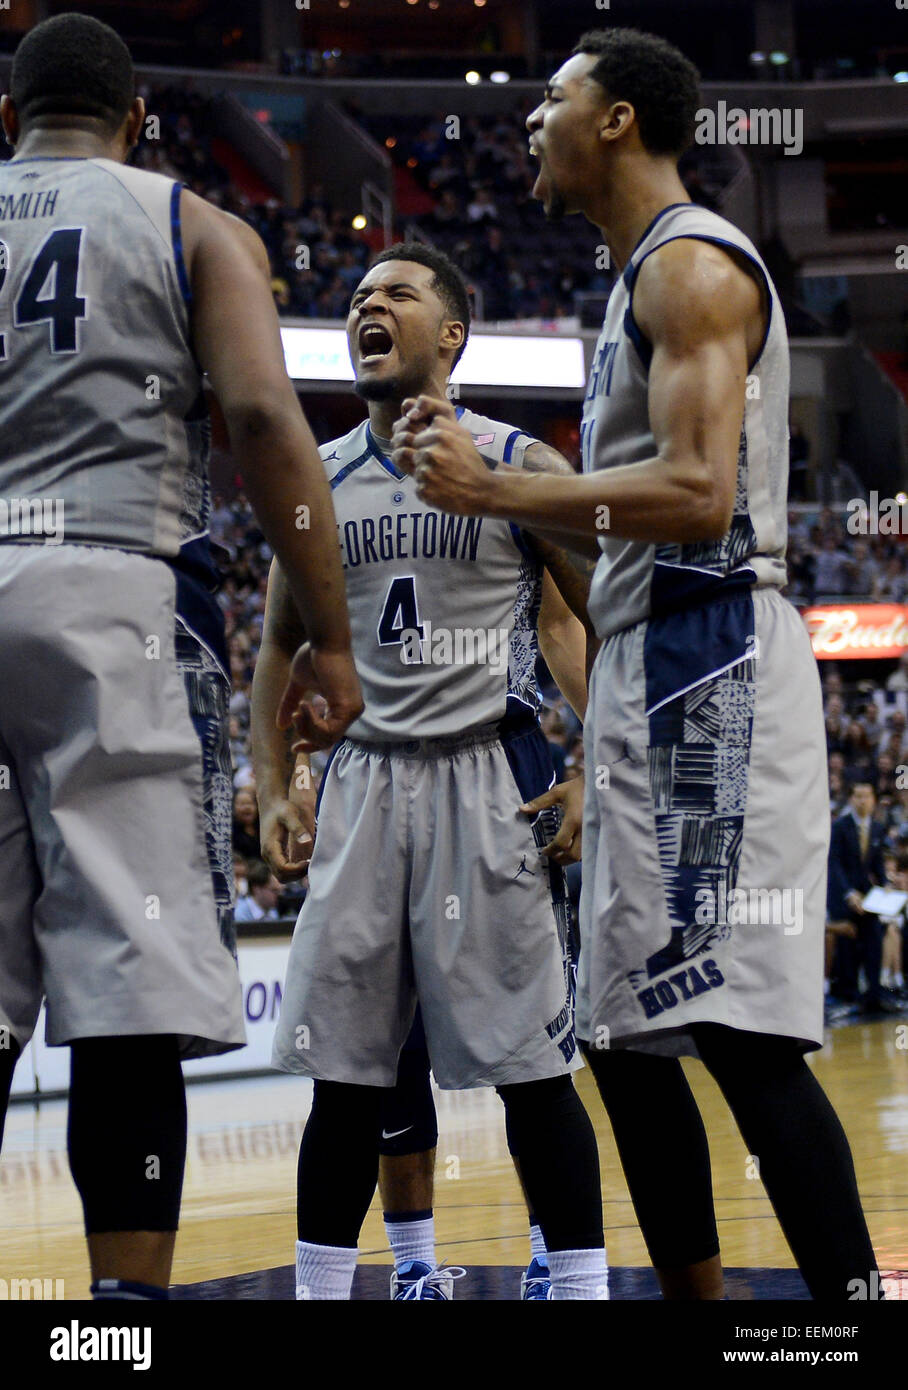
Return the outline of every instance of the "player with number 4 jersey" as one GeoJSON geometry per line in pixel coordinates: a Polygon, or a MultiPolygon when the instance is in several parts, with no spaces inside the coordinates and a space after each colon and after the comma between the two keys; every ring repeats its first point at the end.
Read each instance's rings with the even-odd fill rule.
{"type": "MultiPolygon", "coordinates": [[[[579,1062],[573,1030],[572,975],[567,939],[569,909],[559,864],[576,828],[549,826],[555,803],[551,759],[537,720],[536,631],[546,565],[582,614],[587,586],[564,556],[508,523],[464,522],[422,504],[413,482],[390,462],[390,429],[403,396],[419,382],[445,384],[466,343],[470,309],[463,280],[451,262],[430,248],[413,246],[383,252],[353,295],[347,331],[360,395],[369,401],[369,420],[321,450],[332,491],[364,710],[333,754],[323,779],[308,894],[295,929],[274,1052],[275,1066],[316,1079],[314,1106],[300,1147],[298,1293],[301,1298],[349,1297],[359,1229],[374,1191],[382,1138],[422,1129],[418,1109],[389,1111],[418,1004],[432,1070],[442,1089],[496,1086],[506,1106],[509,1140],[548,1247],[554,1297],[604,1298],[606,1283],[595,1137],[569,1076],[579,1062]],[[542,795],[530,817],[520,807],[542,795]]],[[[254,691],[254,737],[263,839],[267,846],[275,801],[286,797],[289,772],[273,734],[276,689],[284,677],[276,648],[288,652],[300,626],[274,567],[254,691]]],[[[460,427],[488,468],[570,468],[556,453],[514,427],[459,409],[460,427]]],[[[454,1279],[429,1267],[404,1294],[447,1298],[454,1279]]],[[[581,654],[576,676],[585,696],[581,654]]]]}

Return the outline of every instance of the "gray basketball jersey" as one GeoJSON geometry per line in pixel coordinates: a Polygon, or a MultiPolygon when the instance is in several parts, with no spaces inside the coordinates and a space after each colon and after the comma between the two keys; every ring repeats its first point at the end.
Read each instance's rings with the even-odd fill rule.
{"type": "Polygon", "coordinates": [[[0,514],[0,540],[102,544],[172,558],[207,531],[209,426],[201,392],[201,376],[190,346],[188,309],[189,285],[180,247],[179,183],[104,159],[50,158],[15,159],[0,166],[0,494],[9,511],[0,514]],[[54,518],[61,523],[57,537],[46,534],[54,518]]]}
{"type": "Polygon", "coordinates": [[[763,262],[750,241],[728,221],[695,204],[679,204],[664,209],[642,237],[611,294],[590,377],[583,415],[582,438],[584,472],[640,462],[657,454],[648,416],[648,372],[652,349],[634,320],[632,300],[636,277],[647,256],[669,241],[688,237],[738,249],[753,262],[768,291],[771,306],[768,331],[755,365],[751,365],[738,459],[736,496],[730,529],[720,541],[653,545],[603,534],[599,541],[601,553],[591,589],[589,610],[599,636],[603,638],[644,619],[701,602],[722,592],[745,585],[782,587],[786,581],[789,365],[787,334],[780,302],[763,262]]]}
{"type": "MultiPolygon", "coordinates": [[[[352,629],[354,654],[363,689],[365,711],[349,730],[350,737],[384,742],[458,734],[522,711],[536,714],[540,702],[534,674],[537,651],[536,626],[541,598],[542,566],[520,529],[507,521],[476,517],[456,517],[432,508],[419,499],[413,479],[399,472],[377,445],[367,420],[346,436],[320,447],[333,494],[352,629]]],[[[505,462],[521,468],[526,450],[535,440],[510,426],[459,408],[458,414],[488,465],[505,462]]]]}

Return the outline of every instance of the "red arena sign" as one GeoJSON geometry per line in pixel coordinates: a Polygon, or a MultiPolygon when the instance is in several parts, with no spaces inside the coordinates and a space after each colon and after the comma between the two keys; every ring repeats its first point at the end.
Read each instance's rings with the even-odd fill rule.
{"type": "Polygon", "coordinates": [[[826,605],[808,608],[802,612],[817,659],[891,658],[900,656],[908,647],[908,606],[893,604],[826,605]]]}

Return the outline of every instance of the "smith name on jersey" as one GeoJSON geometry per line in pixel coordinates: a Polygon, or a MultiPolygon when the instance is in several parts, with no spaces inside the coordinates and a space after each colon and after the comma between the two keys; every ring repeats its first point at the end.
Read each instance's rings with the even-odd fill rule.
{"type": "MultiPolygon", "coordinates": [[[[430,507],[419,498],[413,478],[399,472],[378,444],[367,421],[350,433],[320,448],[332,490],[353,634],[353,648],[365,698],[365,711],[349,730],[350,737],[384,742],[448,736],[508,718],[535,715],[540,703],[534,674],[537,651],[536,626],[541,598],[542,566],[530,542],[517,527],[500,519],[455,517],[430,507]]],[[[510,426],[459,408],[458,414],[490,468],[502,461],[521,468],[526,450],[535,440],[510,426]]]]}
{"type": "MultiPolygon", "coordinates": [[[[180,238],[179,182],[101,158],[35,157],[0,163],[0,497],[39,500],[53,499],[63,516],[63,542],[112,546],[178,561],[183,545],[204,538],[207,532],[209,423],[202,396],[202,377],[191,348],[188,306],[190,293],[180,238]]],[[[2,540],[41,541],[40,535],[19,534],[2,540]]]]}
{"type": "Polygon", "coordinates": [[[33,522],[51,512],[60,522],[52,543],[108,546],[161,558],[176,570],[179,610],[226,668],[222,618],[210,592],[218,581],[208,544],[210,426],[199,367],[193,354],[189,316],[190,288],[182,253],[179,182],[103,158],[53,157],[18,158],[0,165],[0,497],[31,524],[2,527],[0,543],[47,543],[48,537],[33,522]]]}

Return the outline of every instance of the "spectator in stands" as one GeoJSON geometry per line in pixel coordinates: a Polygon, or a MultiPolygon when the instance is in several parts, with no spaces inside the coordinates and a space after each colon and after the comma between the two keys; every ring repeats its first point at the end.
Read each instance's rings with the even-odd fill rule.
{"type": "Polygon", "coordinates": [[[842,812],[847,804],[847,792],[844,777],[844,757],[842,753],[834,751],[829,754],[828,759],[829,791],[832,816],[836,816],[842,812]]]}
{"type": "Polygon", "coordinates": [[[793,501],[805,501],[807,497],[810,445],[798,422],[791,422],[789,434],[789,498],[793,501]]]}
{"type": "Polygon", "coordinates": [[[843,687],[843,683],[841,675],[837,665],[833,663],[826,663],[824,668],[823,683],[823,688],[824,696],[835,694],[841,695],[843,687]]]}
{"type": "Polygon", "coordinates": [[[847,586],[849,559],[847,553],[841,548],[836,534],[828,534],[824,536],[821,548],[816,558],[815,579],[815,587],[818,594],[836,596],[846,592],[847,586]]]}
{"type": "Polygon", "coordinates": [[[898,667],[888,677],[885,683],[885,690],[892,692],[908,692],[908,649],[900,655],[898,667]]]}
{"type": "Polygon", "coordinates": [[[243,788],[235,792],[233,808],[233,829],[232,840],[234,850],[250,860],[259,860],[261,854],[258,809],[256,799],[252,790],[243,788]]]}
{"type": "Polygon", "coordinates": [[[831,993],[839,1000],[859,1005],[863,1012],[873,1013],[898,1011],[900,1006],[881,986],[880,977],[884,928],[878,916],[864,910],[863,900],[873,886],[886,884],[883,829],[874,818],[876,799],[873,787],[867,782],[856,782],[852,788],[848,809],[833,823],[829,858],[828,911],[831,928],[836,937],[830,984],[831,993]],[[859,968],[863,969],[866,988],[859,998],[859,968]]]}
{"type": "Polygon", "coordinates": [[[496,222],[498,218],[498,211],[488,187],[482,187],[477,190],[472,200],[467,207],[467,219],[469,223],[496,222]]]}
{"type": "Polygon", "coordinates": [[[566,729],[564,721],[559,710],[555,707],[544,712],[541,722],[541,726],[548,742],[555,770],[556,782],[565,781],[566,753],[565,749],[566,735],[566,729]]]}
{"type": "Polygon", "coordinates": [[[827,742],[827,750],[844,753],[846,749],[846,736],[848,725],[844,711],[844,705],[841,695],[833,694],[827,698],[825,719],[827,742]]]}
{"type": "Polygon", "coordinates": [[[885,731],[883,723],[876,702],[870,701],[863,706],[858,716],[858,721],[864,730],[868,745],[871,750],[876,750],[885,731]]]}
{"type": "Polygon", "coordinates": [[[889,560],[882,575],[878,576],[873,587],[872,596],[875,601],[898,603],[903,601],[908,583],[901,558],[896,555],[889,560]]]}
{"type": "Polygon", "coordinates": [[[431,229],[441,232],[459,230],[463,225],[463,219],[460,203],[454,191],[449,188],[444,190],[434,211],[429,220],[431,229]]]}
{"type": "Polygon", "coordinates": [[[262,861],[257,859],[248,866],[248,894],[237,902],[234,915],[237,923],[259,922],[265,920],[277,920],[279,916],[277,906],[282,887],[267,865],[262,861]]]}
{"type": "Polygon", "coordinates": [[[873,593],[879,576],[880,567],[865,540],[856,540],[853,546],[849,563],[848,580],[848,589],[852,596],[870,597],[873,593]]]}
{"type": "Polygon", "coordinates": [[[569,746],[565,760],[565,780],[570,780],[583,775],[584,767],[584,747],[583,738],[578,735],[569,746]]]}
{"type": "Polygon", "coordinates": [[[875,782],[872,752],[864,729],[860,722],[854,719],[848,723],[845,733],[843,750],[845,758],[845,780],[852,784],[859,782],[875,782]]]}
{"type": "Polygon", "coordinates": [[[878,814],[877,819],[888,831],[889,821],[889,812],[896,789],[896,777],[897,759],[893,757],[891,753],[885,752],[878,755],[876,759],[875,776],[875,783],[878,802],[877,808],[878,814]]]}

